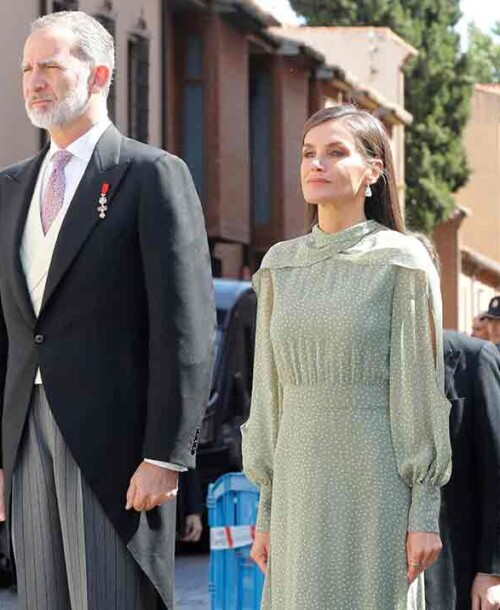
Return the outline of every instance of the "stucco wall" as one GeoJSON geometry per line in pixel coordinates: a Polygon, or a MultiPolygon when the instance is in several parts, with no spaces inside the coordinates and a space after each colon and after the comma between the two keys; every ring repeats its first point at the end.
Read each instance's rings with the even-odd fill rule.
{"type": "Polygon", "coordinates": [[[39,148],[39,137],[38,130],[31,125],[26,115],[22,98],[22,84],[21,63],[24,40],[29,32],[29,24],[38,17],[38,0],[24,0],[14,4],[6,1],[0,2],[0,26],[3,30],[0,34],[0,81],[2,85],[0,89],[0,109],[1,113],[0,128],[0,167],[4,167],[36,153],[39,148]]]}
{"type": "Polygon", "coordinates": [[[281,204],[283,224],[283,238],[288,239],[304,233],[306,216],[306,205],[303,198],[300,183],[300,169],[302,142],[302,132],[303,126],[308,116],[308,97],[309,83],[308,72],[291,60],[283,59],[280,63],[280,82],[281,112],[278,118],[281,122],[281,139],[280,144],[282,173],[281,204]]]}
{"type": "MultiPolygon", "coordinates": [[[[116,72],[115,76],[116,90],[116,125],[123,133],[127,135],[128,123],[128,106],[127,73],[128,69],[127,48],[130,32],[135,29],[142,12],[150,35],[149,105],[149,143],[158,146],[162,144],[161,126],[161,0],[140,0],[133,2],[129,0],[113,0],[113,9],[116,16],[116,33],[115,37],[116,53],[116,72]]],[[[91,14],[101,11],[103,4],[102,0],[80,0],[80,9],[91,14]]]]}
{"type": "Polygon", "coordinates": [[[324,55],[328,64],[338,66],[354,76],[360,82],[374,89],[389,101],[404,107],[404,76],[401,69],[408,54],[414,52],[410,46],[387,28],[349,27],[316,27],[312,28],[304,27],[296,28],[292,27],[272,28],[270,29],[283,36],[299,40],[309,45],[324,55]]]}
{"type": "Polygon", "coordinates": [[[472,174],[468,185],[459,191],[456,197],[457,203],[471,211],[470,216],[464,221],[461,233],[461,243],[500,264],[500,86],[496,92],[486,92],[476,88],[472,101],[472,112],[465,134],[465,147],[472,174]]]}

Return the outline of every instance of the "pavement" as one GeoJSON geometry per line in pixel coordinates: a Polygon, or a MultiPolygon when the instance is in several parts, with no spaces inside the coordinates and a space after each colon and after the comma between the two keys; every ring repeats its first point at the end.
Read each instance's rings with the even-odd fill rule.
{"type": "Polygon", "coordinates": [[[176,610],[210,610],[210,599],[208,590],[209,576],[209,554],[204,555],[188,555],[176,557],[176,610]]]}
{"type": "Polygon", "coordinates": [[[17,610],[16,595],[12,592],[10,590],[0,589],[0,610],[17,610]]]}
{"type": "MultiPolygon", "coordinates": [[[[181,555],[176,558],[176,610],[210,610],[210,600],[208,590],[208,583],[209,555],[205,554],[201,555],[181,555]]],[[[18,610],[18,607],[15,593],[9,590],[0,589],[0,610],[18,610]]]]}

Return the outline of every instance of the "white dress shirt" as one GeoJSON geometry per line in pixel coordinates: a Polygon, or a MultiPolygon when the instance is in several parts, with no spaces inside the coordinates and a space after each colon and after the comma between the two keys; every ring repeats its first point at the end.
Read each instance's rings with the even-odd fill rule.
{"type": "MultiPolygon", "coordinates": [[[[34,190],[21,242],[20,256],[35,314],[39,314],[51,261],[60,229],[75,193],[88,165],[98,141],[110,124],[110,120],[106,117],[91,128],[83,135],[68,146],[66,150],[72,153],[72,157],[64,169],[65,179],[65,190],[63,204],[47,233],[44,234],[41,221],[41,207],[45,191],[53,166],[53,156],[60,149],[53,141],[42,163],[34,190]]],[[[146,459],[147,462],[177,471],[185,471],[185,467],[161,461],[146,459]]],[[[36,371],[35,384],[42,384],[40,369],[36,371]]]]}

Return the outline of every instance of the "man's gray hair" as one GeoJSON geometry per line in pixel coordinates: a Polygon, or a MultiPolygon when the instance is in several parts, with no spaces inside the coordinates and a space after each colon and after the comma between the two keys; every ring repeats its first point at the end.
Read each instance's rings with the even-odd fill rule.
{"type": "Polygon", "coordinates": [[[113,38],[101,23],[83,11],[61,11],[40,17],[31,24],[31,31],[53,27],[65,27],[75,35],[75,45],[73,52],[80,60],[88,64],[90,68],[100,65],[107,65],[110,70],[110,78],[108,84],[103,90],[103,94],[107,97],[112,80],[115,64],[115,51],[113,38]]]}

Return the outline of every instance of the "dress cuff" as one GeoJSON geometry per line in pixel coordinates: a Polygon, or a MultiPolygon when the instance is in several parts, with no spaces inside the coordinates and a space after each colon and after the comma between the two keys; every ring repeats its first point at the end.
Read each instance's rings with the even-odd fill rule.
{"type": "Polygon", "coordinates": [[[258,513],[256,527],[257,531],[263,531],[267,532],[270,531],[271,513],[271,488],[266,486],[261,486],[260,491],[258,513]]]}
{"type": "Polygon", "coordinates": [[[416,483],[411,490],[411,504],[409,514],[408,531],[428,532],[439,533],[439,517],[441,498],[440,488],[433,485],[416,483]]]}

